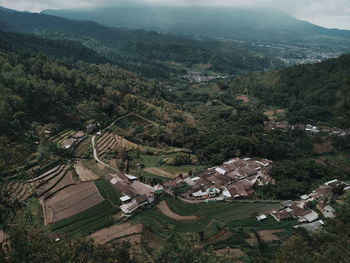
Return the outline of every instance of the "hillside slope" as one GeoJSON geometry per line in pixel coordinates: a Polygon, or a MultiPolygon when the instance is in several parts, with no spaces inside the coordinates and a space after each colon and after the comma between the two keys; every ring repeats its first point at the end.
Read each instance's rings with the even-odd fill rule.
{"type": "Polygon", "coordinates": [[[335,59],[330,59],[319,63],[295,66],[277,71],[273,71],[262,73],[257,73],[238,78],[231,82],[224,84],[230,86],[230,91],[236,93],[244,93],[248,95],[259,99],[260,102],[271,107],[277,106],[289,110],[288,115],[290,121],[295,122],[322,122],[342,126],[349,127],[349,123],[345,123],[343,119],[339,116],[339,107],[343,104],[350,87],[350,53],[335,59]]]}
{"type": "Polygon", "coordinates": [[[0,30],[39,34],[47,38],[58,40],[72,40],[81,42],[86,46],[120,66],[147,76],[168,78],[174,75],[184,74],[196,67],[195,65],[206,65],[206,71],[211,71],[232,74],[238,74],[257,70],[261,70],[283,65],[280,61],[264,54],[239,47],[233,43],[227,43],[219,41],[209,41],[199,40],[189,37],[159,34],[155,32],[150,32],[112,28],[88,21],[75,21],[48,15],[19,12],[5,12],[0,10],[0,30]]]}

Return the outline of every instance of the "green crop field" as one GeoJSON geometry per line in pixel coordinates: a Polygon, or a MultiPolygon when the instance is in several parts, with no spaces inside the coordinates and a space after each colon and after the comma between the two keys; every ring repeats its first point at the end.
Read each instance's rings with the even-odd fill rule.
{"type": "Polygon", "coordinates": [[[233,228],[238,228],[236,227],[245,228],[251,230],[257,230],[255,231],[266,230],[285,229],[289,229],[293,227],[293,226],[297,224],[297,220],[284,220],[280,222],[277,222],[272,216],[268,216],[267,219],[260,221],[256,220],[256,218],[251,218],[236,220],[228,222],[227,221],[227,225],[233,228]]]}
{"type": "Polygon", "coordinates": [[[80,213],[70,217],[64,219],[50,225],[50,227],[53,231],[57,231],[61,228],[60,232],[65,232],[63,228],[67,227],[70,225],[75,224],[78,226],[83,223],[86,219],[88,222],[91,218],[95,218],[98,216],[103,216],[107,214],[113,214],[115,213],[119,210],[113,206],[109,201],[105,200],[100,203],[80,213]]]}
{"type": "Polygon", "coordinates": [[[179,200],[173,198],[167,197],[166,200],[169,207],[174,213],[185,216],[188,215],[201,215],[211,217],[223,222],[233,221],[234,220],[246,218],[250,218],[254,212],[261,213],[276,208],[280,205],[275,203],[241,202],[220,202],[205,204],[207,203],[200,203],[196,204],[186,203],[179,200]]]}
{"type": "Polygon", "coordinates": [[[110,201],[115,205],[120,205],[121,203],[120,199],[121,195],[121,193],[117,191],[117,189],[110,183],[105,179],[99,179],[95,181],[95,184],[99,191],[102,197],[110,201]]]}
{"type": "Polygon", "coordinates": [[[185,221],[179,221],[172,219],[153,209],[148,209],[143,211],[131,219],[133,224],[141,223],[147,228],[153,232],[161,236],[166,236],[169,231],[173,228],[177,232],[187,233],[188,232],[198,232],[205,231],[205,239],[218,233],[220,223],[215,222],[211,219],[207,217],[202,217],[197,220],[185,221]]]}

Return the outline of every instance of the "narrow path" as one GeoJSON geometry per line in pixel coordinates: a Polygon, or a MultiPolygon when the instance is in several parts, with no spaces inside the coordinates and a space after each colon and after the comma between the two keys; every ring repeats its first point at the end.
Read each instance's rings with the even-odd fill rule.
{"type": "Polygon", "coordinates": [[[96,147],[95,146],[95,141],[96,135],[93,135],[91,139],[92,146],[93,150],[94,159],[101,164],[110,168],[116,171],[116,172],[120,172],[119,170],[113,167],[108,164],[107,164],[100,160],[98,156],[96,147]]]}

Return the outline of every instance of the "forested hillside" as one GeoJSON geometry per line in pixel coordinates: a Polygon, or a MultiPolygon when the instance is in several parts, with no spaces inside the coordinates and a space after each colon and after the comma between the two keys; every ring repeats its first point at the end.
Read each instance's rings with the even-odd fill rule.
{"type": "Polygon", "coordinates": [[[247,94],[258,99],[263,104],[288,109],[287,118],[293,123],[299,123],[314,122],[327,123],[336,126],[349,127],[349,123],[339,115],[340,106],[344,104],[349,87],[350,73],[350,55],[343,55],[336,59],[327,60],[321,63],[302,65],[281,70],[262,73],[257,73],[246,76],[240,77],[231,82],[227,82],[221,86],[227,85],[227,89],[234,93],[238,92],[247,94]]]}
{"type": "Polygon", "coordinates": [[[100,25],[94,22],[82,21],[74,21],[48,15],[17,12],[8,12],[0,11],[0,30],[34,33],[50,39],[67,40],[73,40],[81,43],[113,63],[125,68],[149,77],[168,78],[175,75],[182,75],[189,71],[198,64],[205,68],[207,72],[218,72],[228,74],[236,74],[275,67],[284,65],[281,61],[261,53],[248,50],[233,43],[227,43],[219,41],[199,40],[189,37],[161,34],[153,32],[112,28],[100,25]]]}

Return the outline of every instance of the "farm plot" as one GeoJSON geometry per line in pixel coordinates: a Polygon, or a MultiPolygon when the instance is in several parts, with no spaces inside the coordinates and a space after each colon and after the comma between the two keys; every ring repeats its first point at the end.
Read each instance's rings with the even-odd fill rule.
{"type": "Polygon", "coordinates": [[[91,181],[95,180],[99,178],[95,173],[86,167],[85,167],[81,161],[77,161],[74,166],[75,170],[78,175],[80,180],[84,182],[87,181],[91,181]]]}
{"type": "Polygon", "coordinates": [[[99,155],[102,155],[108,152],[116,149],[120,149],[131,150],[138,149],[139,147],[138,145],[127,140],[120,136],[113,133],[106,132],[101,135],[101,136],[97,138],[97,150],[99,155]]]}
{"type": "Polygon", "coordinates": [[[119,210],[113,206],[109,201],[105,200],[98,204],[72,216],[59,221],[50,225],[50,227],[55,233],[63,235],[69,237],[81,236],[85,236],[90,234],[102,228],[109,226],[113,224],[113,219],[112,215],[116,213],[119,210]]]}
{"type": "Polygon", "coordinates": [[[191,216],[182,216],[175,213],[170,210],[166,202],[167,201],[161,201],[160,204],[157,205],[157,208],[165,215],[170,218],[177,220],[194,220],[198,219],[198,217],[193,215],[191,216]]]}
{"type": "Polygon", "coordinates": [[[142,232],[142,226],[141,224],[133,225],[129,223],[124,223],[126,224],[117,224],[107,228],[102,229],[90,235],[90,238],[92,238],[96,244],[105,244],[115,239],[122,238],[122,237],[137,234],[142,232]]]}
{"type": "Polygon", "coordinates": [[[8,194],[10,194],[12,198],[23,201],[24,200],[25,200],[29,197],[35,192],[35,188],[30,184],[25,183],[21,182],[12,182],[8,184],[7,188],[8,194]]]}
{"type": "Polygon", "coordinates": [[[91,158],[93,157],[93,153],[91,143],[90,137],[88,137],[86,138],[78,144],[74,150],[73,155],[78,158],[91,158]]]}
{"type": "Polygon", "coordinates": [[[209,238],[219,232],[219,227],[220,223],[214,221],[210,218],[206,217],[201,218],[197,220],[178,221],[170,218],[157,211],[153,209],[143,211],[134,217],[133,217],[131,221],[133,224],[137,224],[141,223],[144,227],[148,229],[154,233],[164,237],[167,235],[172,227],[178,232],[186,233],[189,232],[198,232],[205,231],[205,238],[209,238]]]}
{"type": "Polygon", "coordinates": [[[135,114],[130,114],[117,120],[114,125],[115,130],[119,133],[124,136],[137,136],[143,134],[147,131],[147,134],[152,134],[156,133],[159,129],[159,125],[157,123],[153,122],[135,114]]]}
{"type": "Polygon", "coordinates": [[[74,181],[70,172],[67,176],[67,172],[69,168],[70,167],[66,165],[62,165],[60,169],[59,169],[54,173],[41,180],[43,180],[37,190],[37,193],[39,197],[47,198],[49,196],[59,190],[67,185],[74,184],[74,181]]]}
{"type": "Polygon", "coordinates": [[[71,129],[67,129],[63,131],[50,138],[51,141],[57,143],[55,144],[61,145],[62,142],[66,139],[73,135],[73,134],[77,132],[71,129]]]}
{"type": "Polygon", "coordinates": [[[240,219],[251,218],[254,213],[265,213],[270,211],[279,207],[279,203],[268,203],[250,202],[252,203],[244,202],[221,202],[205,204],[206,203],[200,203],[196,204],[186,203],[171,197],[167,197],[166,201],[171,211],[177,214],[184,216],[192,215],[207,216],[215,219],[222,222],[227,222],[240,219]]]}
{"type": "Polygon", "coordinates": [[[103,198],[110,201],[115,205],[120,205],[121,203],[120,197],[123,195],[110,183],[110,182],[105,179],[100,179],[96,181],[95,180],[95,184],[103,198]]]}
{"type": "Polygon", "coordinates": [[[69,186],[56,193],[52,196],[44,200],[42,200],[44,213],[45,224],[53,223],[72,216],[94,206],[103,201],[103,199],[99,193],[94,183],[88,182],[69,186]]]}

